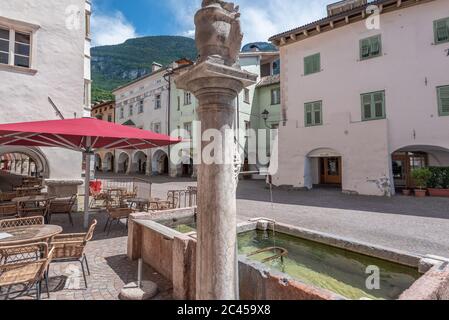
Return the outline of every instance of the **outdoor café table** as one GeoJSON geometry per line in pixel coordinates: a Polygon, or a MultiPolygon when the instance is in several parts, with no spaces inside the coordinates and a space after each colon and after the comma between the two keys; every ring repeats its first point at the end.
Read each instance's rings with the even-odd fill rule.
{"type": "Polygon", "coordinates": [[[149,208],[149,205],[150,201],[146,199],[140,198],[131,198],[126,200],[132,210],[134,208],[138,210],[144,211],[149,208]]]}
{"type": "Polygon", "coordinates": [[[38,242],[47,242],[55,236],[59,234],[63,231],[62,227],[55,225],[33,225],[31,226],[23,226],[19,227],[7,228],[0,229],[0,246],[12,246],[23,243],[38,242]]]}
{"type": "Polygon", "coordinates": [[[12,199],[12,202],[15,202],[20,204],[25,203],[34,203],[36,204],[42,202],[46,202],[55,199],[55,197],[51,197],[47,195],[37,195],[33,196],[29,196],[19,197],[12,199]]]}

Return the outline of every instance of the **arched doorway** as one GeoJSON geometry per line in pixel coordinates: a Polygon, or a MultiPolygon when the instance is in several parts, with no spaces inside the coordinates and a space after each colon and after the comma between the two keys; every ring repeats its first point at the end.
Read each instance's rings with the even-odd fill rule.
{"type": "Polygon", "coordinates": [[[124,152],[120,154],[118,160],[118,173],[127,173],[129,168],[130,160],[129,155],[126,153],[124,152]]]}
{"type": "Polygon", "coordinates": [[[440,146],[420,145],[414,146],[405,146],[392,153],[392,175],[396,192],[398,192],[404,189],[411,189],[415,188],[415,184],[411,176],[412,171],[416,169],[430,167],[449,167],[449,148],[439,147],[440,146]]]}
{"type": "Polygon", "coordinates": [[[95,170],[96,172],[100,172],[103,171],[102,160],[100,154],[95,154],[95,170]]]}
{"type": "Polygon", "coordinates": [[[337,151],[330,148],[321,148],[311,151],[307,156],[305,170],[305,185],[310,188],[314,185],[322,186],[335,187],[341,188],[342,184],[343,170],[342,155],[337,151]]]}
{"type": "Polygon", "coordinates": [[[104,164],[103,171],[104,172],[114,172],[114,156],[112,153],[108,152],[104,157],[103,166],[104,164]]]}
{"type": "Polygon", "coordinates": [[[194,170],[193,159],[190,157],[184,157],[181,164],[182,171],[181,172],[182,177],[192,177],[194,172],[194,170]]]}
{"type": "Polygon", "coordinates": [[[162,175],[168,175],[169,173],[169,161],[167,153],[162,150],[157,150],[154,154],[153,156],[152,167],[153,174],[162,175]]]}
{"type": "Polygon", "coordinates": [[[144,152],[140,151],[138,151],[134,156],[134,162],[136,173],[140,174],[144,174],[146,173],[147,161],[147,156],[144,152]]]}
{"type": "Polygon", "coordinates": [[[26,176],[48,178],[50,174],[48,162],[45,156],[38,148],[16,147],[0,147],[0,169],[3,173],[26,176]]]}

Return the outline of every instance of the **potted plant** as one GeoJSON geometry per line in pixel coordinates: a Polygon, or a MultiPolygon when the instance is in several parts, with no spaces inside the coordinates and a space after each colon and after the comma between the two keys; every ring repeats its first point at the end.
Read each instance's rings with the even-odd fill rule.
{"type": "Polygon", "coordinates": [[[411,190],[407,188],[406,188],[402,190],[403,195],[406,196],[410,196],[411,194],[411,190]]]}
{"type": "Polygon", "coordinates": [[[429,181],[429,192],[430,196],[441,197],[449,197],[449,167],[434,167],[430,169],[433,175],[429,181]]]}
{"type": "Polygon", "coordinates": [[[411,174],[417,189],[415,189],[415,196],[418,197],[425,197],[427,194],[427,189],[428,183],[432,176],[432,173],[430,169],[426,168],[419,168],[421,169],[417,169],[413,170],[411,174]]]}

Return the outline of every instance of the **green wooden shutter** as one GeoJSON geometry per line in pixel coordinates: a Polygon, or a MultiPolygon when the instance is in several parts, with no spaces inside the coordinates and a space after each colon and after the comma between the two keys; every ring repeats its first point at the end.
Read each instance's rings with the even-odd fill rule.
{"type": "Polygon", "coordinates": [[[377,56],[381,54],[381,37],[379,36],[375,36],[370,39],[370,44],[371,50],[370,55],[373,56],[377,56]]]}
{"type": "Polygon", "coordinates": [[[360,58],[363,59],[367,58],[370,56],[370,52],[371,48],[369,39],[364,39],[360,41],[360,58]]]}
{"type": "Polygon", "coordinates": [[[312,67],[311,58],[309,57],[305,57],[304,60],[304,74],[307,75],[311,73],[312,73],[312,67]]]}
{"type": "Polygon", "coordinates": [[[446,19],[438,20],[434,22],[435,42],[437,44],[449,41],[449,18],[446,19]]]}
{"type": "Polygon", "coordinates": [[[315,54],[317,55],[314,55],[312,59],[313,63],[313,72],[319,72],[321,68],[320,61],[320,54],[315,54]]]}
{"type": "Polygon", "coordinates": [[[313,107],[311,103],[306,103],[305,106],[305,126],[312,126],[313,124],[313,107]]]}
{"type": "Polygon", "coordinates": [[[373,98],[374,112],[375,118],[384,118],[384,94],[383,92],[373,93],[373,98]]]}
{"type": "Polygon", "coordinates": [[[319,72],[321,68],[320,61],[320,54],[318,53],[319,54],[312,55],[304,58],[304,75],[306,75],[314,73],[319,72]]]}
{"type": "Polygon", "coordinates": [[[440,117],[441,116],[445,116],[449,115],[449,86],[445,86],[443,87],[439,87],[438,90],[439,110],[440,117]]]}
{"type": "Polygon", "coordinates": [[[371,105],[371,95],[367,94],[363,95],[362,96],[362,106],[363,120],[368,120],[372,118],[371,105]]]}
{"type": "Polygon", "coordinates": [[[320,102],[315,102],[313,106],[313,118],[314,125],[318,125],[322,124],[322,103],[320,102]]]}

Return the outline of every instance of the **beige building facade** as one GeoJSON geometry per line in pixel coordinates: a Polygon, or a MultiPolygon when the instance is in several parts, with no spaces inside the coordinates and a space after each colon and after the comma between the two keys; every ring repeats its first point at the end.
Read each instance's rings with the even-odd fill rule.
{"type": "Polygon", "coordinates": [[[449,6],[447,0],[422,1],[376,1],[378,16],[371,16],[365,0],[355,7],[349,6],[341,12],[330,11],[331,15],[314,23],[274,36],[270,40],[280,48],[281,64],[282,120],[279,135],[279,168],[272,182],[278,186],[290,186],[309,189],[322,184],[339,186],[344,192],[368,195],[391,195],[403,188],[414,188],[409,174],[413,169],[428,166],[449,166],[449,6]]]}

